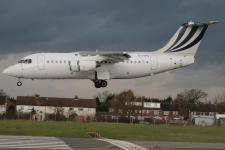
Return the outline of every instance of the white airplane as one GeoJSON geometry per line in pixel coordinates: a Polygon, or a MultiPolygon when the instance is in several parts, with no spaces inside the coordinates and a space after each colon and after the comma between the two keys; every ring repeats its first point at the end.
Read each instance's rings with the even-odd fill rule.
{"type": "Polygon", "coordinates": [[[18,87],[22,85],[21,78],[29,79],[89,79],[93,81],[96,88],[107,87],[107,80],[114,79],[130,79],[154,75],[190,65],[194,63],[195,59],[195,55],[198,49],[204,34],[209,25],[217,23],[217,21],[201,22],[196,22],[190,21],[183,24],[180,27],[165,46],[158,50],[150,52],[87,52],[57,53],[40,53],[29,55],[18,61],[19,62],[3,70],[3,74],[10,76],[16,77],[20,80],[17,83],[18,87]]]}

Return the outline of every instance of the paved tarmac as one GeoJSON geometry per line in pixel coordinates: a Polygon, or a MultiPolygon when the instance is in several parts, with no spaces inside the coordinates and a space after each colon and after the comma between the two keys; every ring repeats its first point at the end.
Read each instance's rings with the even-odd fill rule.
{"type": "Polygon", "coordinates": [[[39,149],[46,150],[120,150],[122,149],[110,143],[96,139],[89,139],[69,138],[63,138],[49,137],[45,137],[25,136],[10,136],[0,135],[0,150],[15,150],[19,149],[34,150],[41,150],[39,149]]]}
{"type": "Polygon", "coordinates": [[[188,148],[205,149],[213,149],[218,150],[216,149],[220,150],[218,149],[223,150],[225,150],[225,143],[207,143],[191,142],[174,142],[158,141],[131,141],[132,143],[143,146],[143,147],[152,148],[150,147],[155,147],[160,146],[158,147],[175,148],[188,148]]]}
{"type": "Polygon", "coordinates": [[[0,135],[0,150],[19,150],[23,149],[30,150],[41,150],[39,149],[46,150],[144,150],[151,149],[154,147],[178,148],[192,148],[211,149],[215,149],[225,150],[225,143],[205,143],[183,142],[170,142],[148,141],[125,141],[109,139],[93,139],[85,138],[87,139],[71,138],[66,138],[46,137],[24,136],[10,136],[0,135]]]}

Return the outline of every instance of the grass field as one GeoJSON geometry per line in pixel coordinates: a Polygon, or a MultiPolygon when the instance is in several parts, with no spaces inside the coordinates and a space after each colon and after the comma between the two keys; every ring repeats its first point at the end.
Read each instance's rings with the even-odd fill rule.
{"type": "Polygon", "coordinates": [[[157,125],[151,125],[129,124],[105,123],[85,123],[63,122],[56,122],[52,121],[46,122],[37,122],[17,120],[17,121],[13,120],[9,121],[4,120],[0,122],[0,135],[21,135],[44,136],[69,137],[80,138],[84,138],[88,137],[87,132],[99,132],[103,137],[116,139],[133,140],[144,140],[167,141],[179,141],[202,142],[220,142],[225,143],[225,128],[213,127],[208,127],[186,126],[179,126],[157,125]]]}
{"type": "Polygon", "coordinates": [[[180,149],[182,148],[178,148],[176,149],[161,149],[164,150],[216,150],[214,149],[192,149],[188,148],[180,149]]]}

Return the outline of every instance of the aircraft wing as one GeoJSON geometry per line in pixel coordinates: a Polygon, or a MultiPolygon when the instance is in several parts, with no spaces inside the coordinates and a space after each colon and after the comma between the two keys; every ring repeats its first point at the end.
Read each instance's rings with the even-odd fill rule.
{"type": "Polygon", "coordinates": [[[131,57],[128,53],[124,52],[80,52],[79,54],[82,56],[99,56],[99,58],[100,60],[98,61],[105,61],[118,62],[126,60],[130,58],[131,57]]]}

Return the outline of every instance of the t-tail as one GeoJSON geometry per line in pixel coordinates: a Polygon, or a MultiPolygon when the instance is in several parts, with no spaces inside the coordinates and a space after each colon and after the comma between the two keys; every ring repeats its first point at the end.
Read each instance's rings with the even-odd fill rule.
{"type": "Polygon", "coordinates": [[[189,21],[189,22],[182,24],[180,28],[177,31],[166,45],[162,48],[157,51],[157,52],[168,53],[185,54],[183,55],[195,56],[196,53],[198,49],[202,39],[209,25],[217,23],[218,21],[201,22],[197,22],[189,21]]]}

